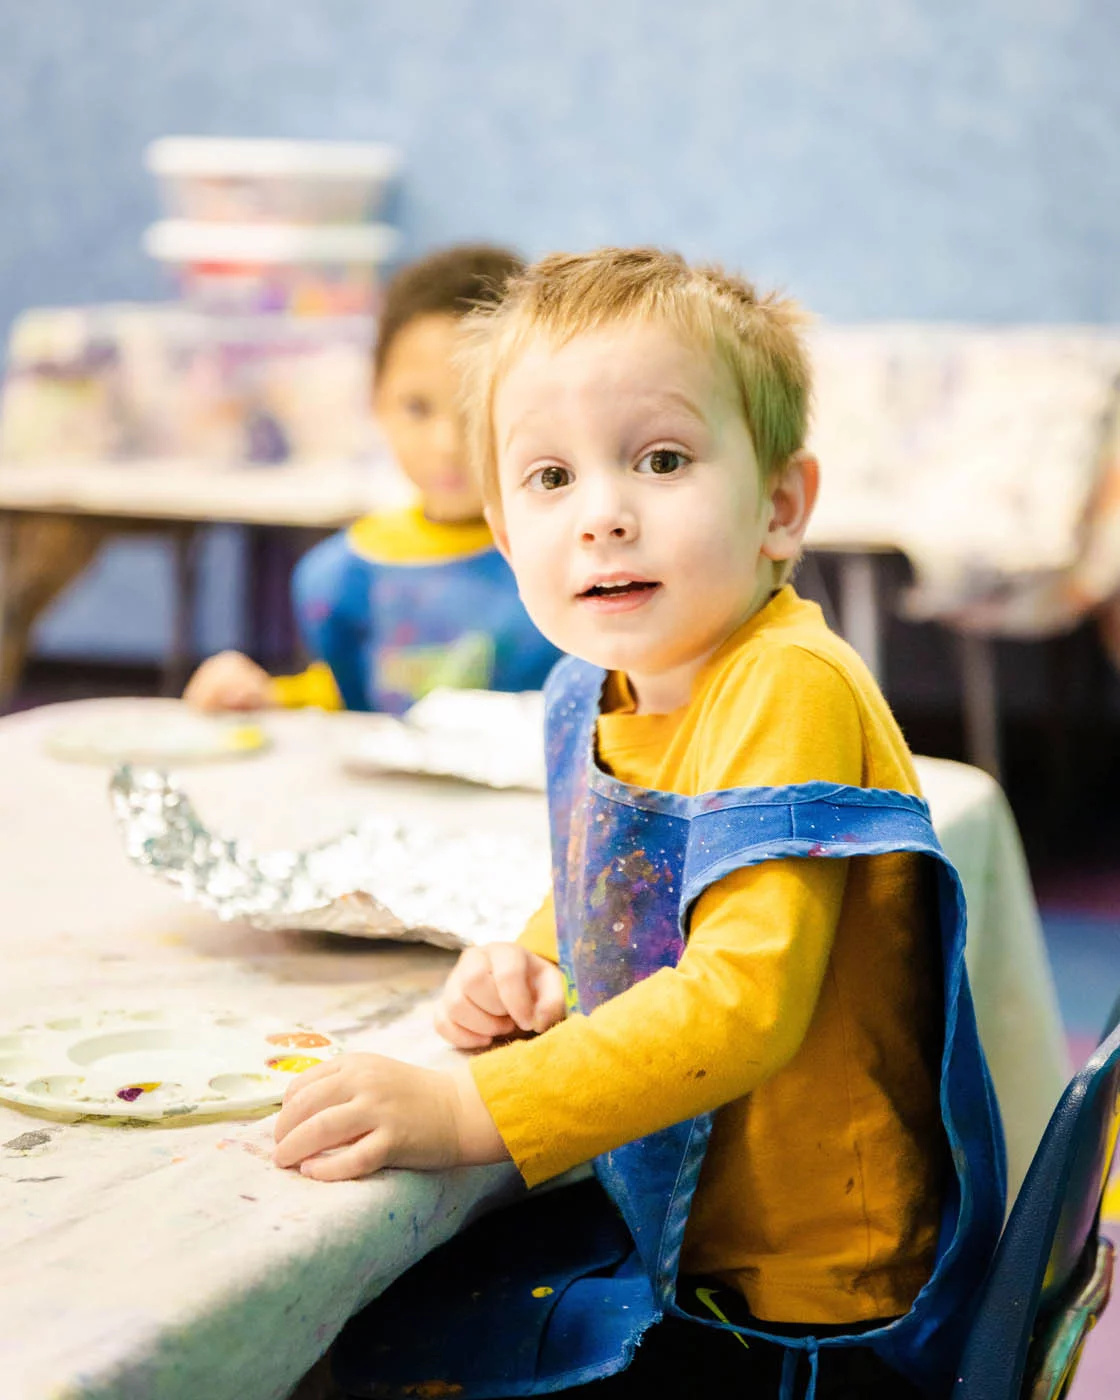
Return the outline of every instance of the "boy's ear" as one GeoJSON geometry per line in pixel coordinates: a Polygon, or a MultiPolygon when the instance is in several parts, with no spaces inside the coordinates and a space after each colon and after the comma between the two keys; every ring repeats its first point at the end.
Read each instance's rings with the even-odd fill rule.
{"type": "Polygon", "coordinates": [[[505,529],[504,518],[501,512],[489,505],[483,505],[483,516],[492,534],[496,546],[506,562],[512,564],[510,552],[508,534],[505,529]]]}
{"type": "Polygon", "coordinates": [[[804,535],[817,497],[819,486],[819,464],[815,456],[804,450],[793,454],[768,487],[770,518],[768,529],[761,550],[763,556],[776,561],[795,558],[800,552],[804,535]]]}

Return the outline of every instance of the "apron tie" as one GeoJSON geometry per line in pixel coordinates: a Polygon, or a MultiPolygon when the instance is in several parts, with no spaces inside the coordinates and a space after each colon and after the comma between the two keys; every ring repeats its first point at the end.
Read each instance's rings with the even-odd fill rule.
{"type": "Polygon", "coordinates": [[[780,1387],[778,1400],[796,1400],[794,1391],[798,1362],[798,1353],[797,1349],[787,1347],[784,1351],[780,1387]]]}
{"type": "Polygon", "coordinates": [[[809,1377],[805,1391],[804,1400],[816,1400],[819,1365],[819,1350],[814,1338],[810,1343],[808,1350],[809,1370],[809,1377]]]}
{"type": "MultiPolygon", "coordinates": [[[[796,1382],[801,1348],[786,1347],[784,1351],[779,1394],[778,1400],[797,1400],[796,1391],[796,1382]]],[[[819,1350],[816,1339],[809,1338],[806,1350],[809,1367],[809,1374],[802,1400],[816,1400],[819,1365],[819,1350]]]]}

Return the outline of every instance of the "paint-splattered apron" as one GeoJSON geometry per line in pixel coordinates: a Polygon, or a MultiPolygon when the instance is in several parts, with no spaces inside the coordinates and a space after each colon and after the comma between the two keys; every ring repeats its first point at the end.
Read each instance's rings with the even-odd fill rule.
{"type": "Polygon", "coordinates": [[[600,1155],[593,1167],[607,1199],[560,1190],[536,1205],[532,1228],[514,1223],[520,1206],[474,1227],[475,1244],[456,1253],[454,1241],[409,1273],[387,1309],[372,1308],[373,1332],[355,1318],[340,1347],[342,1377],[359,1393],[399,1396],[423,1379],[467,1400],[546,1393],[603,1378],[627,1367],[642,1334],[665,1314],[690,1317],[696,1325],[735,1330],[786,1348],[780,1400],[794,1400],[800,1354],[807,1356],[805,1400],[814,1397],[820,1350],[846,1346],[870,1347],[889,1365],[935,1396],[947,1392],[974,1296],[1001,1228],[1004,1206],[1003,1144],[994,1097],[977,1034],[964,964],[965,907],[959,879],[942,851],[921,798],[817,782],[782,788],[736,789],[689,797],[635,788],[604,774],[594,760],[594,735],[604,674],[570,658],[557,666],[548,685],[548,755],[559,958],[572,988],[572,1010],[585,1013],[662,967],[675,966],[683,951],[689,911],[706,888],[737,869],[785,857],[841,858],[907,851],[925,854],[936,863],[946,1013],[939,1100],[955,1171],[947,1184],[935,1268],[908,1314],[884,1327],[845,1336],[789,1338],[684,1314],[675,1303],[680,1251],[713,1120],[708,1113],[600,1155]],[[428,1331],[422,1347],[404,1341],[421,1305],[428,1331]],[[494,1239],[480,1248],[478,1232],[489,1229],[494,1239]]]}

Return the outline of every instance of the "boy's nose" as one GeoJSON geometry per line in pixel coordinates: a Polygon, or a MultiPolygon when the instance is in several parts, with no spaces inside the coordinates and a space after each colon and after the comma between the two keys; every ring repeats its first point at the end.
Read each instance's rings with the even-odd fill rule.
{"type": "Polygon", "coordinates": [[[581,522],[580,534],[583,543],[590,544],[611,540],[622,542],[633,541],[638,535],[638,522],[634,513],[622,499],[600,499],[589,501],[581,522]]]}

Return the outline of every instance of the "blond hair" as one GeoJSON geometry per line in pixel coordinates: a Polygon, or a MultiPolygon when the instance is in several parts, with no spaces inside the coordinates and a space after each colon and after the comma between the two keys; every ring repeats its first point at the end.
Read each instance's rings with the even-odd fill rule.
{"type": "Polygon", "coordinates": [[[562,344],[580,334],[622,321],[659,321],[719,355],[733,375],[764,483],[776,475],[804,443],[809,412],[810,370],[800,333],[806,318],[795,302],[772,294],[759,295],[751,284],[712,265],[692,267],[679,255],[649,248],[628,249],[607,247],[585,254],[551,254],[511,279],[501,301],[473,310],[463,321],[463,343],[460,357],[469,453],[489,506],[501,509],[492,411],[496,389],[507,369],[536,334],[562,344]]]}

